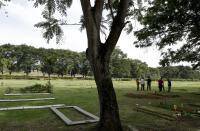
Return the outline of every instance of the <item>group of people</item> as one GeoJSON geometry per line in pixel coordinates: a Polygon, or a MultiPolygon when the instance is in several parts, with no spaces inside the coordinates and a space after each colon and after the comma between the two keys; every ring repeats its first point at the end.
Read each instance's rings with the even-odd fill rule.
{"type": "MultiPolygon", "coordinates": [[[[158,83],[159,91],[162,92],[162,91],[165,92],[164,83],[163,78],[162,80],[162,76],[158,81],[158,83]]],[[[170,79],[167,79],[168,87],[168,92],[171,92],[171,89],[172,83],[170,79]]]]}
{"type": "MultiPolygon", "coordinates": [[[[144,91],[145,89],[145,81],[144,77],[141,77],[141,79],[138,79],[137,77],[136,82],[137,86],[137,90],[138,92],[141,84],[141,91],[144,91]]],[[[160,92],[165,92],[164,83],[163,78],[162,80],[162,76],[158,81],[158,87],[160,92]]],[[[151,91],[151,83],[152,81],[150,77],[149,76],[146,80],[147,86],[147,92],[148,90],[151,91]]],[[[168,92],[171,92],[171,88],[172,84],[170,79],[167,79],[168,85],[168,92]]]]}

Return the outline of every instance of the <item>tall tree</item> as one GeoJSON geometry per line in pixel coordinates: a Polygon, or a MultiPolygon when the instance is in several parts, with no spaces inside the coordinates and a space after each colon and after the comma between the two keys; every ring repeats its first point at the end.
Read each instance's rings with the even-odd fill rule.
{"type": "Polygon", "coordinates": [[[6,59],[4,57],[4,50],[5,52],[4,48],[0,47],[0,71],[3,75],[4,71],[4,67],[6,66],[6,59]]]}
{"type": "Polygon", "coordinates": [[[130,77],[130,61],[127,57],[127,54],[123,53],[123,51],[118,47],[116,47],[112,53],[110,64],[111,64],[111,73],[113,77],[117,78],[130,77]]]}
{"type": "Polygon", "coordinates": [[[25,71],[23,72],[26,73],[27,77],[28,75],[31,71],[35,63],[37,62],[36,57],[37,56],[35,52],[34,52],[35,50],[36,49],[30,46],[24,45],[19,45],[21,46],[16,46],[15,54],[17,58],[18,71],[19,70],[25,71]]]}
{"type": "Polygon", "coordinates": [[[136,59],[137,60],[132,60],[131,63],[131,68],[130,72],[132,77],[134,78],[145,77],[148,71],[148,65],[146,63],[136,59]]]}
{"type": "MultiPolygon", "coordinates": [[[[88,47],[86,51],[86,55],[90,63],[94,76],[97,87],[99,97],[100,109],[100,119],[98,131],[121,131],[122,128],[119,115],[119,111],[115,93],[109,69],[110,58],[113,51],[116,45],[121,33],[127,22],[125,18],[128,16],[128,12],[131,11],[129,7],[133,5],[131,0],[107,0],[109,1],[103,0],[95,0],[93,5],[90,0],[80,0],[83,14],[82,21],[86,30],[88,42],[88,47]],[[110,23],[110,31],[107,38],[105,42],[102,42],[100,33],[102,28],[101,27],[103,18],[102,15],[104,9],[109,9],[111,15],[108,15],[109,19],[107,22],[110,23]]],[[[56,19],[51,16],[55,13],[55,9],[62,13],[60,14],[66,15],[66,8],[71,6],[72,0],[56,0],[52,1],[46,0],[36,0],[35,4],[36,8],[39,4],[45,5],[45,11],[42,13],[47,22],[41,22],[35,25],[37,27],[41,27],[44,29],[46,29],[43,36],[49,41],[53,36],[57,36],[57,40],[59,41],[63,33],[60,27],[60,21],[56,19]]]]}
{"type": "Polygon", "coordinates": [[[125,19],[127,15],[129,0],[121,0],[118,5],[117,14],[114,16],[110,32],[107,39],[104,44],[101,42],[100,35],[100,28],[102,18],[102,14],[105,0],[96,0],[94,6],[91,5],[90,0],[80,0],[81,2],[86,29],[88,41],[87,57],[89,60],[93,71],[98,92],[99,96],[100,108],[100,116],[99,131],[121,131],[122,129],[119,114],[118,103],[117,105],[116,95],[114,90],[110,72],[109,69],[109,64],[111,55],[116,45],[122,31],[125,25],[125,19]]]}
{"type": "Polygon", "coordinates": [[[85,52],[81,52],[80,55],[80,74],[82,74],[84,78],[85,77],[88,75],[88,74],[90,70],[90,68],[89,61],[87,60],[85,52]]]}
{"type": "Polygon", "coordinates": [[[55,68],[57,59],[57,55],[54,51],[53,49],[50,49],[46,51],[44,55],[43,53],[41,64],[41,70],[43,73],[47,73],[49,78],[49,82],[50,80],[50,75],[54,73],[55,72],[55,68]]]}
{"type": "Polygon", "coordinates": [[[3,75],[4,71],[4,68],[6,63],[4,62],[6,62],[5,58],[1,57],[0,58],[0,71],[3,75]]]}
{"type": "Polygon", "coordinates": [[[17,58],[15,50],[16,49],[14,45],[6,44],[2,46],[1,49],[1,57],[4,58],[5,62],[4,60],[5,63],[4,63],[9,72],[10,76],[12,73],[12,72],[17,70],[17,58]]]}
{"type": "Polygon", "coordinates": [[[200,0],[153,0],[150,5],[146,10],[142,10],[142,12],[138,19],[143,26],[143,28],[135,32],[135,34],[139,40],[135,42],[141,47],[148,46],[152,46],[150,45],[155,44],[161,49],[165,48],[163,47],[169,48],[167,52],[163,53],[164,58],[161,62],[162,65],[167,65],[171,62],[175,62],[186,61],[193,63],[193,67],[196,68],[200,67],[200,9],[200,0]],[[179,44],[176,48],[173,48],[175,44],[179,44]]]}
{"type": "Polygon", "coordinates": [[[56,72],[58,76],[62,76],[63,77],[67,72],[68,62],[69,60],[67,59],[69,59],[67,55],[66,57],[64,50],[59,50],[58,54],[59,53],[57,56],[57,59],[55,65],[55,74],[56,72]]]}

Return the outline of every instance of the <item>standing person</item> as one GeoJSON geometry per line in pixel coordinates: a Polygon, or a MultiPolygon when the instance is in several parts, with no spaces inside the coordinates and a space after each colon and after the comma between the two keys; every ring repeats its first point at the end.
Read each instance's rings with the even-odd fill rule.
{"type": "Polygon", "coordinates": [[[168,77],[168,92],[171,92],[171,88],[172,84],[171,85],[171,81],[168,77]]]}
{"type": "Polygon", "coordinates": [[[162,91],[164,88],[164,81],[162,80],[162,76],[158,81],[159,92],[163,92],[162,91]]]}
{"type": "Polygon", "coordinates": [[[165,92],[164,81],[163,79],[162,91],[165,92]]]}
{"type": "Polygon", "coordinates": [[[140,81],[141,85],[141,90],[144,91],[145,83],[144,77],[142,77],[140,81]]]}
{"type": "Polygon", "coordinates": [[[147,91],[150,90],[151,92],[151,80],[150,76],[148,76],[147,83],[147,91]]]}
{"type": "Polygon", "coordinates": [[[140,82],[138,78],[136,79],[137,91],[139,91],[139,86],[140,82]]]}

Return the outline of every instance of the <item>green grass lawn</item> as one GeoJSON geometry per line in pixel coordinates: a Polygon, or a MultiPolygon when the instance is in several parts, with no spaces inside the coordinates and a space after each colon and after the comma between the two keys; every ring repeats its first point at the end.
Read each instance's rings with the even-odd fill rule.
{"type": "MultiPolygon", "coordinates": [[[[175,104],[179,106],[184,104],[186,107],[188,103],[200,103],[200,96],[193,93],[194,92],[200,92],[200,82],[180,81],[172,82],[172,94],[181,96],[180,97],[173,98],[158,99],[144,98],[146,99],[129,97],[125,96],[129,93],[138,94],[142,94],[149,95],[150,92],[152,94],[156,91],[158,91],[157,82],[152,82],[152,91],[136,91],[136,86],[135,81],[114,81],[114,84],[117,96],[120,112],[122,123],[124,127],[129,126],[133,126],[139,129],[144,131],[149,130],[153,131],[158,130],[162,130],[171,131],[175,130],[186,131],[190,130],[193,131],[200,129],[200,117],[188,118],[183,120],[171,121],[166,120],[158,117],[138,112],[134,110],[137,104],[145,106],[158,107],[160,103],[164,102],[169,105],[173,105],[175,104]]],[[[60,104],[64,104],[68,106],[76,105],[98,116],[99,114],[99,108],[97,92],[95,82],[91,80],[52,80],[51,82],[53,85],[53,94],[49,95],[29,96],[3,96],[4,92],[7,87],[18,89],[23,87],[32,85],[38,83],[42,83],[44,84],[48,81],[40,80],[0,80],[0,99],[25,98],[48,97],[55,97],[56,100],[41,101],[21,102],[1,102],[0,107],[26,106],[31,105],[39,105],[60,104]]],[[[32,110],[4,111],[0,111],[0,131],[60,131],[64,130],[75,131],[93,131],[96,124],[90,124],[74,126],[66,126],[51,110],[47,109],[37,109],[32,110]]],[[[70,113],[68,118],[75,117],[83,117],[78,115],[72,115],[74,111],[66,110],[62,110],[66,114],[70,113]]],[[[76,120],[79,118],[73,118],[76,120]]]]}

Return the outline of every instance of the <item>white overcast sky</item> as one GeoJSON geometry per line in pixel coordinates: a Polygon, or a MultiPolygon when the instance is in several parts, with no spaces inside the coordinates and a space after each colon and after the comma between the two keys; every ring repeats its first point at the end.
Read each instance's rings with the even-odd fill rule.
{"type": "MultiPolygon", "coordinates": [[[[81,33],[78,26],[63,26],[64,36],[63,40],[60,44],[56,44],[54,39],[48,45],[45,39],[42,38],[42,30],[34,27],[33,25],[43,20],[41,15],[42,7],[37,8],[33,8],[33,3],[26,0],[12,0],[12,2],[9,2],[8,5],[0,10],[0,44],[10,43],[13,44],[18,44],[16,45],[27,43],[25,44],[30,45],[36,47],[52,48],[61,49],[69,49],[73,51],[85,51],[87,47],[87,40],[85,30],[81,33]]],[[[127,36],[125,32],[122,33],[117,45],[123,52],[127,54],[129,58],[138,59],[142,61],[147,63],[151,67],[155,67],[159,66],[160,52],[154,47],[146,48],[142,49],[136,48],[133,44],[135,37],[131,34],[127,36]]],[[[67,23],[78,23],[80,16],[82,12],[80,5],[79,0],[74,0],[72,6],[68,11],[68,16],[67,23]]]]}

